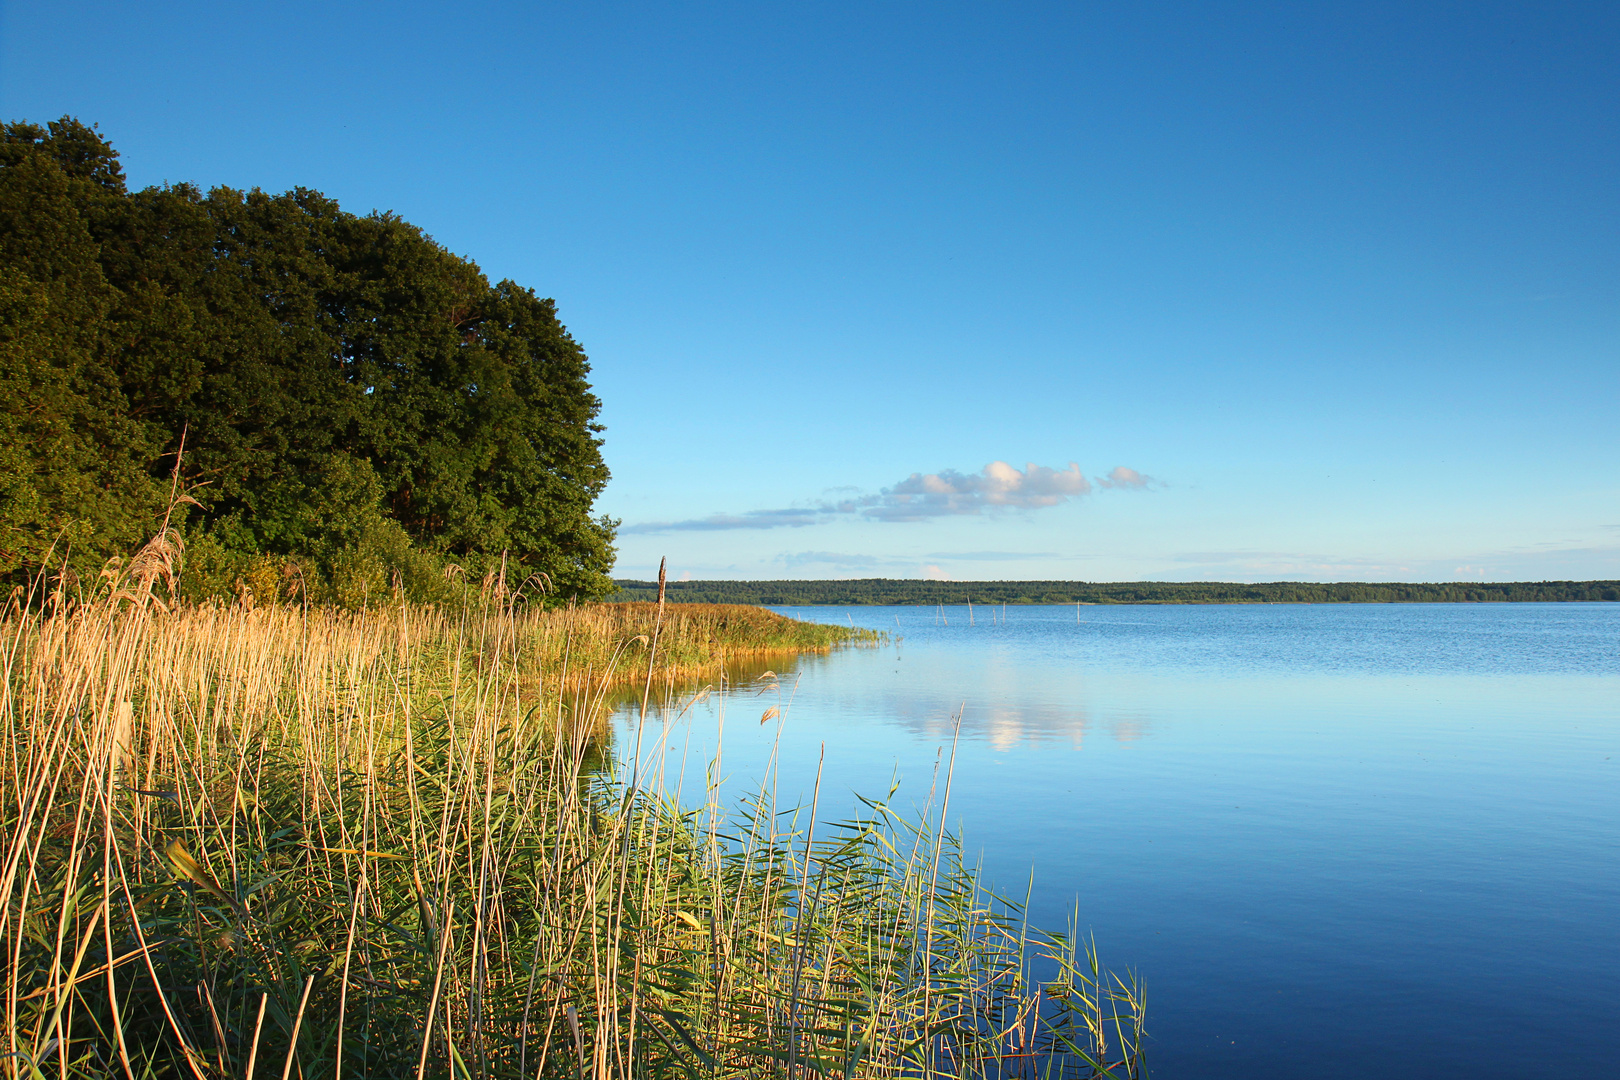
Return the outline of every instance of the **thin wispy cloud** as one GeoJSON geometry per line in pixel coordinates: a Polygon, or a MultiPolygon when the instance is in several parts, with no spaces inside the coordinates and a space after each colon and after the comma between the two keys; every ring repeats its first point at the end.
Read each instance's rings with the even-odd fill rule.
{"type": "Polygon", "coordinates": [[[986,551],[965,551],[961,552],[926,552],[926,557],[934,559],[974,561],[1022,561],[1034,559],[1063,559],[1072,557],[1059,552],[1044,551],[1032,552],[986,551]]]}
{"type": "Polygon", "coordinates": [[[772,510],[755,510],[736,515],[716,514],[701,518],[670,522],[641,523],[623,526],[618,530],[621,534],[638,534],[686,531],[721,531],[743,529],[768,529],[786,527],[801,527],[819,523],[826,516],[820,508],[787,508],[772,510]]]}
{"type": "Polygon", "coordinates": [[[1516,580],[1608,580],[1620,578],[1620,545],[1571,545],[1549,550],[1542,544],[1505,549],[1461,552],[1416,559],[1345,556],[1341,554],[1258,550],[1188,551],[1168,556],[1180,568],[1171,579],[1192,577],[1213,580],[1263,581],[1292,580],[1385,582],[1389,581],[1516,580]]]}
{"type": "Polygon", "coordinates": [[[927,552],[915,558],[899,556],[877,556],[869,554],[821,551],[801,551],[780,553],[772,560],[794,570],[810,566],[826,566],[841,571],[891,575],[898,571],[905,571],[907,576],[919,566],[931,566],[937,571],[942,564],[955,561],[1024,561],[1043,558],[1065,558],[1058,552],[1007,552],[997,551],[927,552]],[[929,561],[920,564],[919,559],[929,561]]]}
{"type": "Polygon", "coordinates": [[[828,566],[843,570],[869,570],[873,571],[912,566],[915,560],[875,556],[865,554],[817,551],[804,551],[792,553],[783,553],[775,557],[775,561],[784,564],[791,569],[798,569],[807,566],[828,566]]]}
{"type": "Polygon", "coordinates": [[[876,493],[856,494],[803,507],[749,511],[739,514],[718,514],[680,521],[639,523],[621,527],[622,534],[800,527],[846,518],[857,518],[880,522],[910,522],[1015,510],[1030,511],[1061,505],[1091,493],[1095,489],[1144,489],[1156,483],[1152,478],[1122,466],[1093,481],[1073,462],[1060,469],[1029,463],[1021,470],[1006,462],[996,460],[973,474],[948,469],[935,473],[916,473],[876,493]]]}
{"type": "Polygon", "coordinates": [[[1179,553],[1171,557],[1173,562],[1207,568],[1204,576],[1217,579],[1262,580],[1394,580],[1413,576],[1412,566],[1388,560],[1339,556],[1321,553],[1248,550],[1235,551],[1199,551],[1179,553]]]}
{"type": "Polygon", "coordinates": [[[1110,471],[1107,475],[1096,480],[1097,487],[1108,489],[1143,490],[1157,483],[1152,477],[1145,475],[1127,467],[1119,466],[1110,471]]]}

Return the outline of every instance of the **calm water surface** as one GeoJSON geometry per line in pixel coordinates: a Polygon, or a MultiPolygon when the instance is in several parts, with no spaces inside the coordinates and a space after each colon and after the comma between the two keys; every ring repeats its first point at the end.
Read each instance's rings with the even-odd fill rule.
{"type": "Polygon", "coordinates": [[[925,801],[936,759],[962,714],[951,817],[995,884],[1021,896],[1033,868],[1035,921],[1061,928],[1076,902],[1110,966],[1135,969],[1148,992],[1151,1073],[1162,1080],[1217,1077],[1620,1077],[1620,604],[1033,607],[952,609],[903,608],[781,608],[791,616],[888,630],[889,644],[803,659],[776,683],[746,684],[690,708],[673,736],[687,763],[688,800],[718,746],[734,798],[765,775],[777,726],[758,722],[762,710],[781,701],[788,715],[781,735],[780,799],[807,801],[823,743],[822,819],[847,817],[856,791],[882,796],[898,776],[901,801],[925,801]]]}

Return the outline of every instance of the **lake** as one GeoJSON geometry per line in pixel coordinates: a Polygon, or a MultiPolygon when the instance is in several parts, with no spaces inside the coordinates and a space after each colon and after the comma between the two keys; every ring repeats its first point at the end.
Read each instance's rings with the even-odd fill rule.
{"type": "MultiPolygon", "coordinates": [[[[936,762],[961,721],[950,818],[996,887],[1022,898],[1033,869],[1032,922],[1061,929],[1077,903],[1108,967],[1135,970],[1148,995],[1148,1071],[1161,1080],[1220,1077],[1620,1076],[1620,604],[1368,605],[1347,604],[973,608],[779,608],[792,617],[887,630],[887,644],[803,658],[762,681],[740,668],[739,684],[688,708],[672,734],[672,772],[685,753],[687,802],[701,802],[703,768],[720,744],[731,799],[760,784],[779,732],[762,710],[781,705],[779,799],[807,803],[824,745],[820,819],[849,817],[856,792],[883,797],[898,778],[897,804],[926,801],[936,762]]],[[[633,745],[633,716],[619,715],[617,746],[633,745]]]]}

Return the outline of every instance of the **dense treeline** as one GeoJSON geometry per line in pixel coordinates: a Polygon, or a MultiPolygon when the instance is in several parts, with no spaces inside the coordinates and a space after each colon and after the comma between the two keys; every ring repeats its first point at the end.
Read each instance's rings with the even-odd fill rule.
{"type": "Polygon", "coordinates": [[[0,126],[0,574],[17,581],[46,562],[92,580],[108,558],[126,556],[159,527],[177,487],[196,501],[182,504],[188,591],[197,595],[266,590],[354,603],[398,585],[423,600],[445,590],[449,563],[478,574],[506,555],[509,579],[540,572],[555,596],[597,597],[610,590],[614,523],[591,512],[607,478],[586,357],[558,320],[553,303],[508,280],[492,285],[477,268],[391,213],[356,216],[307,188],[279,194],[175,184],[129,192],[113,147],[93,129],[66,118],[45,128],[24,122],[0,126]]]}
{"type": "MultiPolygon", "coordinates": [[[[1166,582],[1093,583],[1069,581],[942,581],[907,579],[860,579],[854,580],[720,581],[669,582],[666,593],[671,602],[720,603],[795,606],[832,605],[1004,604],[1143,603],[1518,602],[1620,601],[1620,581],[1483,583],[1331,583],[1275,582],[1270,583],[1166,582]]],[[[618,579],[616,600],[639,600],[657,596],[657,583],[618,579]]]]}

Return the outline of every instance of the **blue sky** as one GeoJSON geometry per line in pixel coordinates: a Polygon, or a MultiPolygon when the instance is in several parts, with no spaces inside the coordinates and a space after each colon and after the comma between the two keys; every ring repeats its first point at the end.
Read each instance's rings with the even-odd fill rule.
{"type": "Polygon", "coordinates": [[[619,573],[646,577],[666,554],[675,576],[1402,580],[1620,578],[1620,9],[1611,4],[625,4],[81,3],[0,3],[0,117],[96,121],[121,151],[131,182],[321,189],[355,212],[391,208],[485,269],[548,294],[592,358],[613,478],[600,509],[622,519],[619,573]]]}

